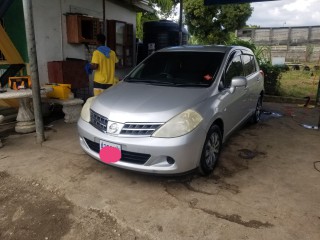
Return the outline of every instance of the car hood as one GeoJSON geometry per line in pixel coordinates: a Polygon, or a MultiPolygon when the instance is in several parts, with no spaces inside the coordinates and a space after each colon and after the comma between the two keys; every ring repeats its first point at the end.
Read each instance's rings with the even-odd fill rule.
{"type": "Polygon", "coordinates": [[[207,97],[208,89],[204,88],[177,87],[159,86],[136,83],[121,82],[105,91],[96,98],[91,108],[94,111],[106,117],[110,120],[123,123],[126,122],[165,122],[183,111],[195,106],[207,97]]]}

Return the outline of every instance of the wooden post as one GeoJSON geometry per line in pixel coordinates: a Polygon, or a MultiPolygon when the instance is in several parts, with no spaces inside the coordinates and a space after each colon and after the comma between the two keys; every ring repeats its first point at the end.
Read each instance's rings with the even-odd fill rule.
{"type": "Polygon", "coordinates": [[[102,30],[104,35],[107,36],[106,31],[106,18],[105,14],[106,16],[105,11],[105,6],[106,8],[105,4],[105,0],[102,0],[102,3],[103,7],[102,5],[103,9],[103,30],[102,30]]]}
{"type": "Polygon", "coordinates": [[[317,107],[319,107],[319,117],[318,126],[318,130],[320,130],[320,105],[318,106],[319,103],[320,99],[320,78],[319,76],[318,88],[317,92],[316,99],[315,107],[319,106],[317,107]]]}
{"type": "Polygon", "coordinates": [[[320,100],[320,76],[319,78],[318,87],[317,91],[316,100],[316,105],[318,105],[320,100]]]}

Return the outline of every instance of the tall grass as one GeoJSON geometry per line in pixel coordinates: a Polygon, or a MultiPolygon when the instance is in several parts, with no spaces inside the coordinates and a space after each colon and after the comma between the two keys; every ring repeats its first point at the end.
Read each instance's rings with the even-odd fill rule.
{"type": "Polygon", "coordinates": [[[308,96],[314,99],[316,98],[318,86],[320,75],[320,71],[312,71],[294,70],[290,70],[282,73],[282,77],[280,81],[280,94],[281,96],[302,98],[308,96]]]}

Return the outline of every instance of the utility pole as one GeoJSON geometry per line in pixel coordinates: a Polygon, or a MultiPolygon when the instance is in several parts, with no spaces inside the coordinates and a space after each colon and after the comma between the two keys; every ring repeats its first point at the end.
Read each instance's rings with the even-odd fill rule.
{"type": "Polygon", "coordinates": [[[105,0],[102,0],[103,15],[103,33],[106,37],[106,22],[105,9],[106,5],[105,4],[105,0]]]}
{"type": "Polygon", "coordinates": [[[35,118],[36,132],[36,137],[37,143],[41,144],[45,140],[44,131],[44,127],[42,115],[41,100],[40,87],[38,69],[37,57],[35,39],[33,20],[32,4],[32,0],[23,0],[24,20],[25,20],[26,36],[28,48],[28,55],[30,67],[32,83],[32,93],[34,113],[35,118]]]}
{"type": "Polygon", "coordinates": [[[179,43],[180,47],[182,45],[183,33],[183,0],[180,0],[180,7],[179,22],[179,43]]]}

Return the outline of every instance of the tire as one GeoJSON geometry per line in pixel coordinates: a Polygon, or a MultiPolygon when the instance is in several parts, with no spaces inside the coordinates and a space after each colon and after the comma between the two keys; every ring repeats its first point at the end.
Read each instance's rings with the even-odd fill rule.
{"type": "Polygon", "coordinates": [[[213,125],[210,129],[207,135],[203,148],[199,165],[198,169],[201,175],[206,176],[212,173],[218,161],[221,150],[222,144],[222,136],[220,128],[216,125],[213,125]]]}
{"type": "Polygon", "coordinates": [[[261,94],[257,102],[255,111],[252,117],[252,121],[253,123],[257,123],[260,122],[261,118],[261,114],[262,106],[263,98],[261,94]]]}

